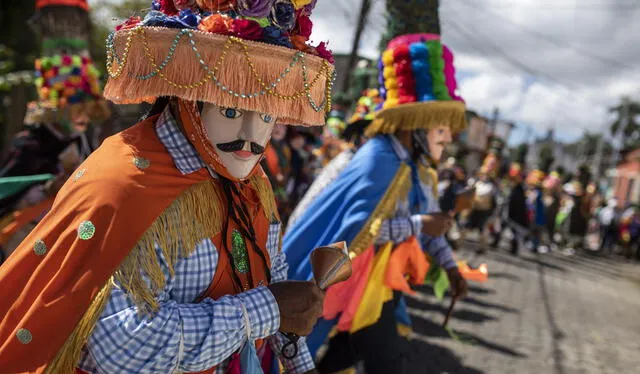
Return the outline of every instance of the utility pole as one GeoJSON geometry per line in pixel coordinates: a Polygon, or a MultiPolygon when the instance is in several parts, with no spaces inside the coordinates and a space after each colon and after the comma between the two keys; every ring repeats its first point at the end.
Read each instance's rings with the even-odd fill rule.
{"type": "Polygon", "coordinates": [[[500,112],[498,107],[494,107],[492,119],[491,118],[490,125],[491,132],[495,137],[495,134],[499,117],[499,114],[500,112]]]}
{"type": "Polygon", "coordinates": [[[603,154],[604,150],[605,138],[605,134],[604,132],[600,135],[599,140],[596,149],[595,159],[595,163],[594,180],[599,181],[601,176],[602,170],[603,154]]]}
{"type": "Polygon", "coordinates": [[[630,119],[630,106],[631,102],[630,97],[626,96],[622,98],[622,104],[620,116],[621,116],[620,125],[617,130],[615,137],[616,142],[613,162],[612,164],[616,164],[620,161],[622,149],[624,148],[624,130],[628,127],[630,119]]]}
{"type": "Polygon", "coordinates": [[[358,50],[362,34],[366,26],[372,3],[372,0],[362,0],[353,42],[347,66],[343,80],[342,89],[343,91],[348,92],[350,85],[353,73],[358,57],[358,50]]]}

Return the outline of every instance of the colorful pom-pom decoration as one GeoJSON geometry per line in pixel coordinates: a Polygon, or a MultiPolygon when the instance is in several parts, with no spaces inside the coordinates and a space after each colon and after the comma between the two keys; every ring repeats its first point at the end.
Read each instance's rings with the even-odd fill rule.
{"type": "Polygon", "coordinates": [[[100,97],[101,88],[99,82],[100,73],[93,63],[91,59],[85,56],[75,55],[55,55],[50,57],[44,57],[36,61],[35,65],[36,71],[36,76],[35,83],[38,90],[40,99],[44,101],[49,101],[49,104],[62,107],[67,104],[78,103],[88,100],[94,100],[100,97]]]}

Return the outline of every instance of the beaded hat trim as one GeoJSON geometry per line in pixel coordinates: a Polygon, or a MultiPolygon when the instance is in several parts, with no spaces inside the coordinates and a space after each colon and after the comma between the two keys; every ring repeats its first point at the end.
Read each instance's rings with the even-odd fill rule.
{"type": "Polygon", "coordinates": [[[116,103],[136,103],[153,101],[157,96],[174,96],[189,100],[207,102],[222,106],[267,113],[276,117],[280,123],[313,126],[324,125],[325,113],[331,109],[331,93],[334,77],[334,68],[326,59],[289,48],[217,34],[207,33],[196,30],[139,26],[134,28],[117,31],[107,40],[107,69],[109,77],[104,93],[106,98],[116,103]]]}

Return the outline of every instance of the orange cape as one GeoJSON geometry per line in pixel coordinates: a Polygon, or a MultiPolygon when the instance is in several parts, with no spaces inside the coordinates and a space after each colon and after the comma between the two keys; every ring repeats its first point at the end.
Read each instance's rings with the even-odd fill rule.
{"type": "Polygon", "coordinates": [[[0,373],[42,372],[54,358],[83,316],[98,293],[154,220],[179,196],[189,187],[210,177],[205,169],[184,176],[175,168],[174,163],[155,133],[156,115],[106,140],[102,146],[86,160],[60,191],[50,212],[30,234],[0,269],[0,317],[0,373]],[[82,224],[82,236],[78,230],[82,224]],[[92,225],[96,231],[91,235],[92,225]]]}

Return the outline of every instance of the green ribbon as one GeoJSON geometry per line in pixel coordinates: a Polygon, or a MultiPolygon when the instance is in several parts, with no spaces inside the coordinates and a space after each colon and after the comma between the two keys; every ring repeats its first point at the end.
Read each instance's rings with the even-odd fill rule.
{"type": "Polygon", "coordinates": [[[425,285],[432,285],[434,293],[437,299],[441,301],[444,299],[444,295],[449,288],[450,284],[445,270],[441,267],[432,261],[424,282],[425,285]]]}
{"type": "Polygon", "coordinates": [[[50,174],[40,174],[38,175],[8,177],[0,178],[0,199],[6,198],[22,191],[30,187],[35,184],[42,183],[50,180],[54,178],[54,175],[50,174]]]}

